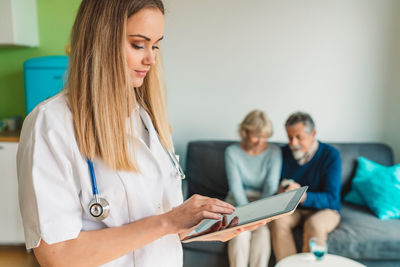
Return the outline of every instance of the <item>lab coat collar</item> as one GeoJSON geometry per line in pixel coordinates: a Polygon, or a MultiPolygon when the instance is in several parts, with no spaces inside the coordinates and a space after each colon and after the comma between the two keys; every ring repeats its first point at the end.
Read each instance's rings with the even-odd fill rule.
{"type": "MultiPolygon", "coordinates": [[[[151,119],[149,115],[143,107],[140,107],[139,110],[139,114],[140,118],[143,122],[143,123],[147,130],[149,134],[149,147],[152,152],[154,152],[154,149],[158,139],[158,135],[154,127],[151,119]]],[[[144,143],[143,139],[142,142],[144,143]]]]}

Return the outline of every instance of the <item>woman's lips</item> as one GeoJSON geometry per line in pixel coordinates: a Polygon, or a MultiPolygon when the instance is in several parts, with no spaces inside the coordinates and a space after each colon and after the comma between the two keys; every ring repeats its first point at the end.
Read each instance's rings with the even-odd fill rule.
{"type": "Polygon", "coordinates": [[[139,76],[144,77],[145,77],[148,71],[143,71],[135,70],[135,71],[139,76]]]}

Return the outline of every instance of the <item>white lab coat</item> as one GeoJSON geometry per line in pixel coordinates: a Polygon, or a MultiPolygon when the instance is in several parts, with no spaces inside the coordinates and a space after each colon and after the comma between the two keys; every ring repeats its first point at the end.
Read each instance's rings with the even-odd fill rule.
{"type": "MultiPolygon", "coordinates": [[[[63,92],[36,107],[25,120],[21,134],[17,158],[20,206],[22,215],[27,249],[37,247],[42,239],[50,244],[76,238],[81,231],[92,230],[120,226],[149,216],[165,213],[183,202],[181,188],[181,179],[177,177],[175,169],[161,144],[148,114],[140,107],[140,115],[149,132],[149,146],[141,139],[136,139],[134,145],[141,174],[130,172],[110,170],[100,159],[94,159],[94,167],[100,196],[106,198],[110,204],[110,214],[105,220],[99,221],[88,214],[88,205],[93,197],[90,177],[86,160],[79,151],[74,134],[72,115],[67,104],[67,94],[63,92]]],[[[169,266],[173,267],[182,266],[182,246],[177,234],[165,236],[147,245],[109,263],[103,266],[131,266],[140,267],[169,266]]]]}

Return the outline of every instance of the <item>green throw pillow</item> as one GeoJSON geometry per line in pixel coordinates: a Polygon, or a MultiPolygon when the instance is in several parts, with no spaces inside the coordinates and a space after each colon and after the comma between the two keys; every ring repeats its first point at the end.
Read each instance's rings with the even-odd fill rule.
{"type": "Polygon", "coordinates": [[[374,212],[376,216],[383,220],[389,219],[400,218],[400,164],[388,167],[384,166],[362,157],[358,159],[356,174],[352,182],[352,189],[348,195],[346,195],[345,200],[359,205],[366,205],[370,210],[374,212]]]}

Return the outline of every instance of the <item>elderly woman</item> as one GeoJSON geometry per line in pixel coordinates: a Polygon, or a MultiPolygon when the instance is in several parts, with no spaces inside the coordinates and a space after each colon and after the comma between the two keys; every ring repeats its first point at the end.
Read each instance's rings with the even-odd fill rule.
{"type": "MultiPolygon", "coordinates": [[[[239,133],[241,138],[241,142],[230,145],[225,152],[225,164],[229,187],[229,193],[226,201],[238,206],[243,205],[255,200],[273,195],[277,191],[280,177],[281,165],[281,151],[279,147],[268,143],[267,139],[271,137],[273,133],[272,125],[266,114],[262,111],[258,110],[254,110],[248,114],[239,126],[239,133]]],[[[228,250],[230,265],[232,267],[251,266],[249,267],[263,266],[267,266],[271,252],[270,237],[269,231],[267,226],[263,226],[252,232],[245,232],[233,239],[228,244],[228,250]]]]}

